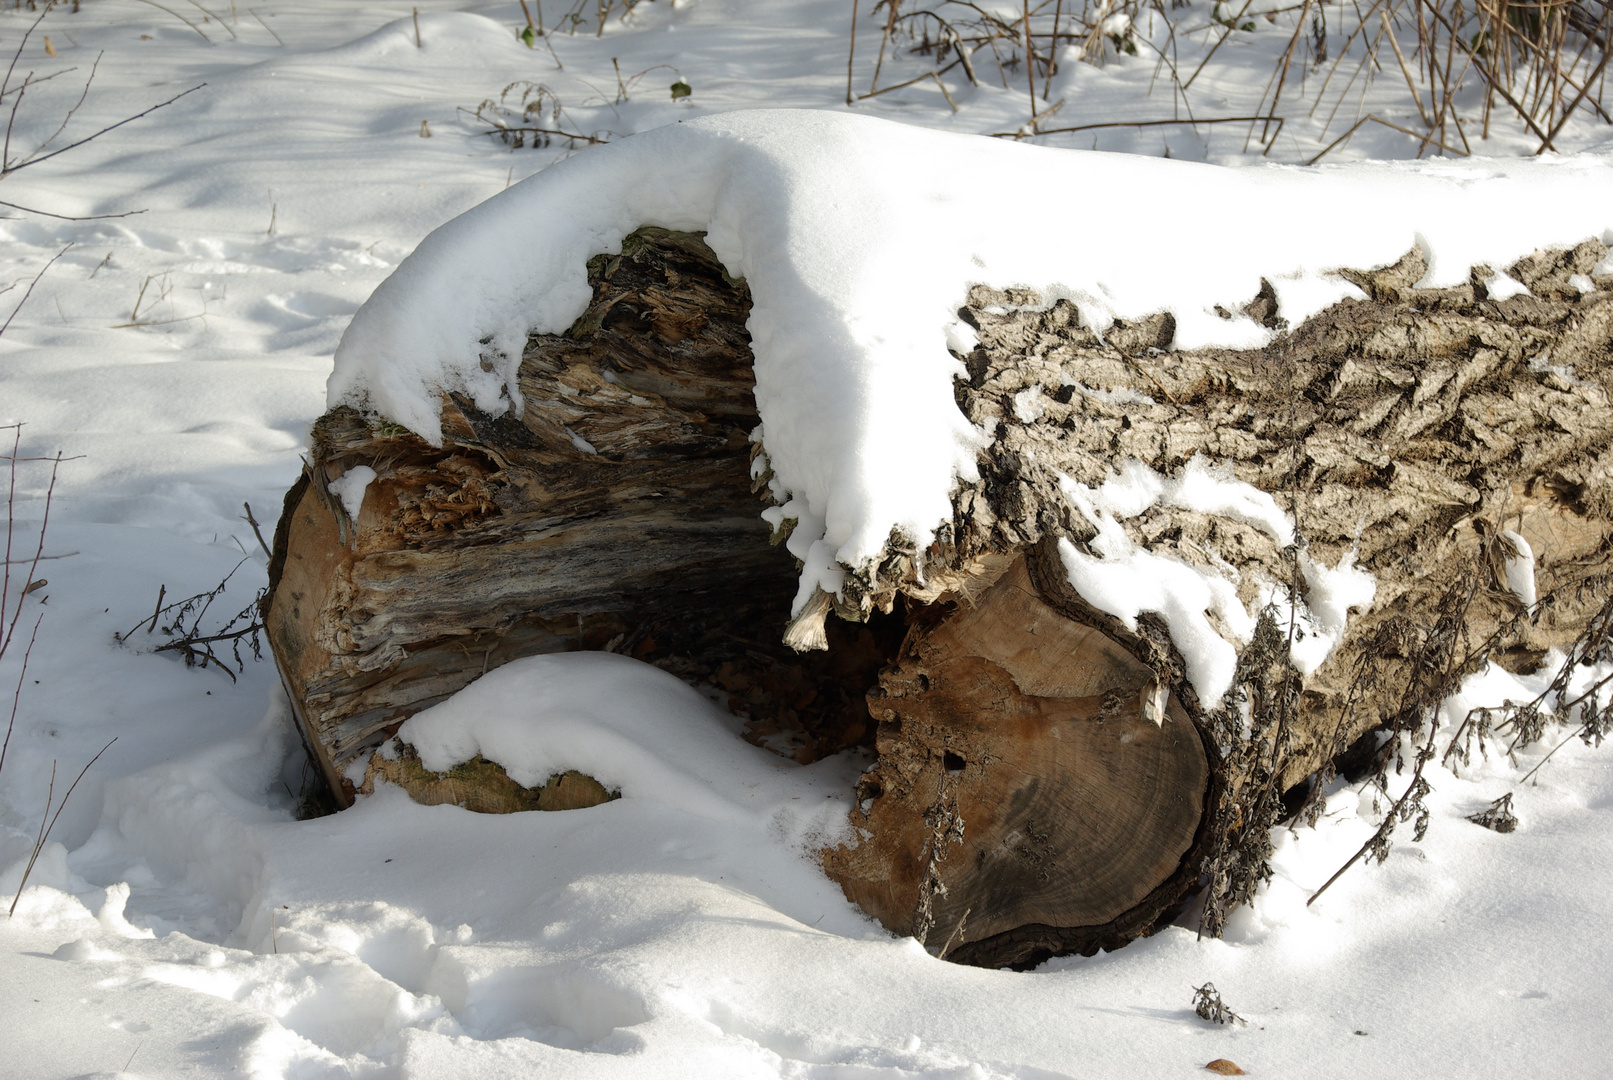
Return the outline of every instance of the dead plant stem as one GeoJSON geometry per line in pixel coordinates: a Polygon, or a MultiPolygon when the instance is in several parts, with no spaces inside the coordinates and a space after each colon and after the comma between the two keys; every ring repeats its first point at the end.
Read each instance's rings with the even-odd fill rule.
{"type": "Polygon", "coordinates": [[[1050,85],[1056,66],[1059,30],[1062,14],[1062,6],[1063,0],[1057,0],[1054,17],[1048,56],[1046,63],[1042,99],[1045,103],[1049,99],[1050,85]]]}
{"type": "Polygon", "coordinates": [[[74,246],[70,241],[66,246],[54,255],[40,270],[31,281],[26,291],[4,323],[0,328],[0,337],[4,334],[31,295],[35,287],[48,269],[69,250],[74,246]]]}
{"type": "MultiPolygon", "coordinates": [[[[1586,79],[1585,86],[1581,87],[1568,107],[1564,109],[1549,133],[1545,137],[1540,146],[1535,152],[1535,156],[1542,154],[1550,147],[1553,141],[1567,123],[1582,100],[1586,99],[1588,88],[1592,82],[1602,77],[1613,52],[1604,51],[1603,56],[1590,76],[1586,79]]],[[[1592,104],[1597,106],[1597,112],[1603,112],[1593,97],[1592,104]]],[[[1607,114],[1602,113],[1605,119],[1607,114]]]]}
{"type": "Polygon", "coordinates": [[[79,783],[95,763],[118,739],[115,735],[83,768],[56,807],[54,815],[51,814],[56,766],[53,760],[45,814],[49,819],[48,827],[42,817],[40,834],[33,849],[18,886],[18,891],[8,912],[8,918],[13,917],[29,876],[61,813],[79,783]]]}
{"type": "Polygon", "coordinates": [[[1034,66],[1034,49],[1030,31],[1030,19],[1029,0],[1022,0],[1022,15],[1024,34],[1025,62],[1030,110],[1030,128],[1034,133],[1038,120],[1038,114],[1035,89],[1034,66]]]}
{"type": "MultiPolygon", "coordinates": [[[[1233,32],[1233,27],[1224,27],[1222,35],[1212,47],[1189,78],[1186,83],[1182,84],[1182,92],[1186,92],[1212,58],[1233,32]]],[[[1245,2],[1231,21],[1235,26],[1237,22],[1247,11],[1254,0],[1245,0],[1245,2]]]]}
{"type": "Polygon", "coordinates": [[[248,11],[272,37],[274,37],[279,46],[284,47],[284,42],[272,28],[256,13],[255,9],[249,8],[248,11]]]}
{"type": "Polygon", "coordinates": [[[850,46],[848,51],[847,76],[845,103],[849,108],[853,103],[852,91],[853,79],[853,69],[859,0],[852,0],[852,15],[850,33],[850,46]]]}
{"type": "Polygon", "coordinates": [[[36,639],[38,630],[43,618],[43,612],[37,618],[24,653],[8,721],[8,725],[3,742],[0,742],[0,773],[3,773],[4,763],[20,705],[20,695],[25,681],[29,659],[36,639]]]}
{"type": "Polygon", "coordinates": [[[153,0],[139,0],[141,2],[165,12],[178,19],[198,34],[208,44],[213,44],[212,39],[197,25],[180,13],[153,0]]]}

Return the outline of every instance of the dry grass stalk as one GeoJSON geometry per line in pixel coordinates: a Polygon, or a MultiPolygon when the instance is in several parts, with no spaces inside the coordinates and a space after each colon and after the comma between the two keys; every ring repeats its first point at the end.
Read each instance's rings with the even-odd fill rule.
{"type": "MultiPolygon", "coordinates": [[[[47,457],[25,457],[20,453],[21,423],[0,428],[13,431],[13,447],[5,459],[8,463],[8,476],[3,567],[0,572],[0,660],[4,657],[16,638],[26,599],[45,585],[45,580],[34,577],[40,563],[54,557],[44,555],[44,541],[60,465],[65,459],[60,453],[47,457]],[[37,540],[31,557],[13,560],[17,538],[15,509],[18,466],[23,463],[51,461],[51,468],[37,540]],[[11,593],[13,565],[27,566],[16,592],[15,605],[5,614],[11,593]]],[[[111,745],[115,737],[86,764],[58,804],[54,799],[56,764],[53,760],[46,806],[40,822],[40,828],[7,916],[13,915],[29,877],[66,803],[87,771],[111,745]]],[[[43,616],[42,612],[34,622],[22,659],[4,738],[0,743],[0,771],[3,769],[19,711],[21,691],[26,679],[28,666],[43,616]]]]}
{"type": "MultiPolygon", "coordinates": [[[[1613,121],[1603,99],[1613,31],[1613,7],[1604,0],[1376,0],[1335,10],[1344,45],[1329,57],[1328,0],[1307,0],[1264,14],[1270,23],[1285,15],[1293,20],[1289,39],[1274,65],[1244,147],[1271,152],[1283,123],[1282,107],[1299,60],[1323,76],[1308,113],[1323,120],[1317,142],[1327,142],[1312,164],[1345,143],[1368,122],[1399,131],[1417,140],[1417,157],[1430,152],[1463,156],[1473,153],[1470,128],[1486,139],[1498,104],[1538,141],[1537,154],[1551,149],[1575,114],[1613,121]],[[1368,112],[1365,97],[1379,75],[1392,72],[1405,89],[1401,99],[1414,125],[1398,122],[1396,103],[1381,102],[1368,112]],[[1329,136],[1341,117],[1349,120],[1343,135],[1329,136]]],[[[1137,53],[1139,46],[1156,54],[1155,80],[1168,71],[1173,116],[1135,124],[1227,122],[1232,117],[1196,118],[1188,93],[1222,46],[1236,34],[1256,30],[1247,0],[1232,14],[1217,3],[1208,24],[1186,30],[1219,33],[1185,79],[1177,64],[1177,2],[1166,8],[1162,0],[1085,0],[1079,11],[1060,0],[1023,0],[1013,15],[969,0],[879,0],[869,15],[880,20],[880,48],[866,92],[854,94],[857,3],[853,5],[852,46],[848,53],[847,104],[934,79],[953,108],[957,106],[941,77],[961,65],[971,84],[980,83],[972,58],[983,49],[993,57],[1004,90],[1021,74],[1031,96],[1028,123],[1000,136],[1016,138],[1133,125],[1120,121],[1051,128],[1042,123],[1053,110],[1037,102],[1037,77],[1041,79],[1041,101],[1048,102],[1060,47],[1073,45],[1080,61],[1101,65],[1111,52],[1137,53]],[[893,85],[881,86],[886,58],[900,50],[933,58],[933,69],[893,85]],[[1164,23],[1165,44],[1132,30],[1144,13],[1164,23]]]]}
{"type": "Polygon", "coordinates": [[[33,846],[8,913],[8,918],[13,916],[24,891],[28,879],[53,830],[56,823],[79,783],[99,758],[118,740],[114,736],[81,770],[58,804],[54,802],[54,783],[56,775],[57,763],[53,761],[47,796],[47,801],[39,833],[33,846]]]}

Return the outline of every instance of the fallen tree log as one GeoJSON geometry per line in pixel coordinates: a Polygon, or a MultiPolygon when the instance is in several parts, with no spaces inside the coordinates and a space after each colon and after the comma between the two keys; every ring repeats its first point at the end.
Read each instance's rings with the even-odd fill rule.
{"type": "Polygon", "coordinates": [[[350,801],[374,748],[412,714],[517,655],[582,648],[619,650],[726,693],[758,742],[779,744],[800,761],[871,741],[879,757],[862,779],[852,819],[861,841],[823,853],[825,868],[868,913],[963,962],[1023,966],[1051,954],[1109,948],[1151,931],[1206,881],[1205,927],[1212,932],[1261,880],[1273,825],[1371,731],[1412,727],[1463,676],[1490,660],[1524,671],[1580,634],[1613,585],[1613,409],[1608,405],[1613,279],[1587,277],[1607,252],[1599,242],[1535,255],[1510,269],[1531,293],[1492,301],[1482,266],[1458,289],[1422,290],[1419,252],[1386,269],[1344,272],[1363,292],[1291,328],[1279,326],[1269,285],[1244,311],[1280,331],[1265,349],[1173,351],[1170,316],[1089,328],[1070,303],[978,286],[960,315],[979,333],[956,402],[988,436],[978,483],[959,486],[952,520],[925,551],[893,534],[882,558],[790,615],[797,567],[756,519],[768,480],[766,446],[755,444],[744,283],[729,281],[698,237],[645,229],[589,265],[594,304],[567,334],[532,337],[519,368],[522,416],[486,417],[461,398],[444,398],[441,448],[381,419],[337,409],[316,424],[310,461],[277,528],[265,625],[306,742],[341,802],[350,801]],[[328,487],[372,469],[353,514],[328,487]]]}

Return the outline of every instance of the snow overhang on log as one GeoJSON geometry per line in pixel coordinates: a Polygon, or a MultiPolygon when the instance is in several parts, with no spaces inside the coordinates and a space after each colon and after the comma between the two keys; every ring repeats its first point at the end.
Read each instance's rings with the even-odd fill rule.
{"type": "MultiPolygon", "coordinates": [[[[328,402],[378,413],[439,444],[442,393],[462,393],[489,415],[523,408],[515,376],[529,333],[564,333],[590,304],[586,264],[644,224],[703,234],[729,275],[746,280],[754,304],[748,326],[755,358],[758,463],[776,505],[764,513],[802,563],[790,643],[821,647],[823,618],[832,607],[854,616],[888,604],[896,590],[931,596],[970,574],[950,536],[959,486],[978,481],[977,456],[993,434],[962,415],[953,392],[976,332],[958,317],[975,284],[1016,285],[1030,305],[1069,301],[1095,330],[1167,312],[1170,347],[1258,349],[1276,332],[1361,291],[1336,269],[1388,266],[1410,249],[1421,256],[1420,289],[1460,284],[1475,266],[1505,267],[1534,250],[1613,236],[1613,167],[1603,158],[1238,168],[1034,147],[827,112],[768,109],[681,122],[583,153],[549,168],[434,231],[357,313],[337,351],[328,402]],[[1247,306],[1257,293],[1272,301],[1259,319],[1247,306]]],[[[1199,681],[1210,694],[1221,681],[1208,665],[1199,681]]],[[[1325,637],[1329,615],[1310,613],[1325,637]]]]}

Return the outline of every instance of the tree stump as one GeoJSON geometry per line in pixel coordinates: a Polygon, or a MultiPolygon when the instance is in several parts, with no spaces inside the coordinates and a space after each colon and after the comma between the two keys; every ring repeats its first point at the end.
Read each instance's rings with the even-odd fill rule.
{"type": "Polygon", "coordinates": [[[1171,316],[1087,328],[1071,304],[977,286],[960,314],[980,335],[956,402],[990,436],[979,481],[954,493],[954,516],[924,552],[894,535],[882,558],[789,618],[797,568],[756,516],[768,497],[766,448],[756,444],[744,282],[730,281],[699,238],[647,228],[589,266],[595,303],[566,335],[533,336],[520,364],[523,415],[492,418],[445,396],[440,449],[383,419],[337,409],[316,423],[308,471],[289,495],[276,538],[265,624],[308,748],[343,803],[374,748],[410,716],[500,663],[535,652],[603,648],[628,653],[727,694],[757,740],[804,761],[862,743],[878,752],[857,790],[855,843],[823,853],[824,867],[869,914],[958,961],[1003,966],[1118,945],[1155,929],[1205,880],[1209,932],[1259,883],[1274,825],[1370,731],[1410,727],[1462,677],[1490,659],[1522,672],[1582,633],[1613,585],[1613,408],[1608,407],[1613,277],[1579,288],[1607,251],[1599,242],[1538,254],[1509,269],[1532,293],[1493,302],[1481,266],[1460,289],[1420,290],[1421,254],[1384,269],[1343,272],[1363,293],[1288,329],[1267,285],[1243,311],[1278,331],[1265,349],[1171,351],[1171,316]],[[1122,550],[1213,582],[1202,610],[1154,610],[1110,589],[1122,550]],[[326,485],[362,464],[375,472],[355,518],[326,485]],[[1102,487],[1122,467],[1155,496],[1122,514],[1102,487]],[[1231,658],[1220,684],[1205,678],[1205,649],[1231,658]],[[1203,482],[1243,499],[1205,502],[1189,485],[1203,482]]]}

